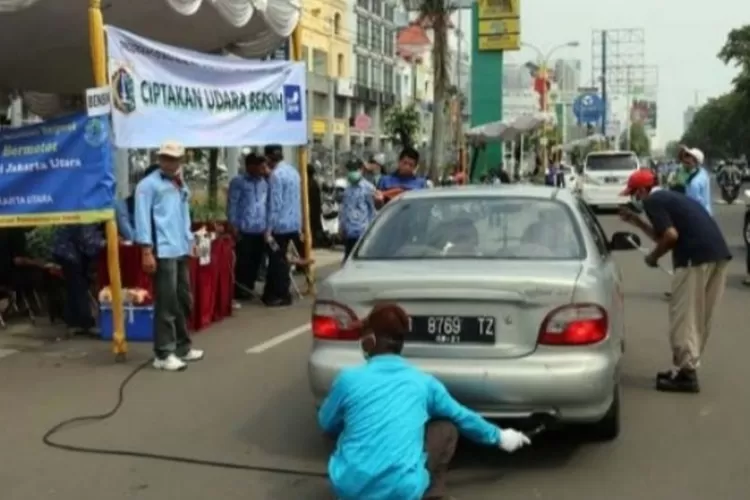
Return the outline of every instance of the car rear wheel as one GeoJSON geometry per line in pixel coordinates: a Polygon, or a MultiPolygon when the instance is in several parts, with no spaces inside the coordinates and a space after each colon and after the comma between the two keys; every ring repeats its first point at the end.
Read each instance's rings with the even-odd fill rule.
{"type": "Polygon", "coordinates": [[[620,433],[620,392],[618,387],[616,387],[614,393],[612,404],[605,415],[601,420],[590,427],[588,434],[593,441],[611,441],[616,439],[620,433]]]}

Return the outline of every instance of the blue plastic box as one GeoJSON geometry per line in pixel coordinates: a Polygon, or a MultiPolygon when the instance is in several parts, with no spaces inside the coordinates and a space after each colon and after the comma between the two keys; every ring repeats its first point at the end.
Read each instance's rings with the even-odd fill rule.
{"type": "MultiPolygon", "coordinates": [[[[149,342],[153,341],[153,333],[154,311],[153,306],[124,306],[126,340],[130,342],[149,342]]],[[[113,329],[112,310],[109,305],[100,305],[99,318],[100,335],[103,340],[111,340],[113,337],[113,329]]]]}

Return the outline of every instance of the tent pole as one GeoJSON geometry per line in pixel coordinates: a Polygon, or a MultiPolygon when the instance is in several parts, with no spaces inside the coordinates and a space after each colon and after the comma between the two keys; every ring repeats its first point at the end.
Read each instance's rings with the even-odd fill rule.
{"type": "MultiPolygon", "coordinates": [[[[105,225],[106,229],[107,251],[108,268],[112,298],[113,322],[113,350],[117,362],[125,362],[127,354],[127,343],[125,338],[123,301],[120,271],[118,233],[114,218],[107,221],[105,225]]],[[[104,88],[108,83],[106,64],[106,55],[103,20],[100,0],[89,0],[88,18],[89,22],[89,36],[91,60],[95,86],[104,88]]]]}
{"type": "MultiPolygon", "coordinates": [[[[306,279],[307,283],[307,293],[311,295],[315,295],[314,264],[312,260],[312,254],[313,238],[311,228],[310,214],[309,185],[307,162],[307,158],[308,154],[306,145],[302,145],[297,148],[298,154],[298,166],[300,173],[301,181],[301,191],[303,226],[304,252],[303,258],[309,263],[305,268],[306,279]]],[[[291,58],[297,62],[302,62],[303,58],[302,49],[302,29],[299,23],[292,34],[291,53],[291,58]]]]}

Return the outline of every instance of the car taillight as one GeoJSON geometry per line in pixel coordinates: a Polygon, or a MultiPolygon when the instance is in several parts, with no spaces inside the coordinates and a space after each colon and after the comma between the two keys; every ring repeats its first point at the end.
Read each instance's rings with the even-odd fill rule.
{"type": "Polygon", "coordinates": [[[550,312],[542,323],[539,334],[538,343],[542,345],[565,345],[570,346],[594,344],[606,338],[608,330],[608,318],[606,310],[597,304],[572,304],[560,307],[550,312]]]}
{"type": "Polygon", "coordinates": [[[311,323],[311,327],[314,338],[324,340],[338,340],[343,341],[358,340],[361,335],[361,323],[354,312],[344,305],[331,301],[317,301],[314,305],[311,323]]]}

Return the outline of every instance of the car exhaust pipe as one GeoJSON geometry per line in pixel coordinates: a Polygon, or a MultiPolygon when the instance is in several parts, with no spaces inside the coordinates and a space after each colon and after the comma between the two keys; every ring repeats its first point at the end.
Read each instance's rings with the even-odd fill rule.
{"type": "Polygon", "coordinates": [[[532,414],[530,418],[531,428],[525,434],[529,437],[535,437],[552,429],[557,426],[557,420],[553,414],[541,412],[532,414]]]}

